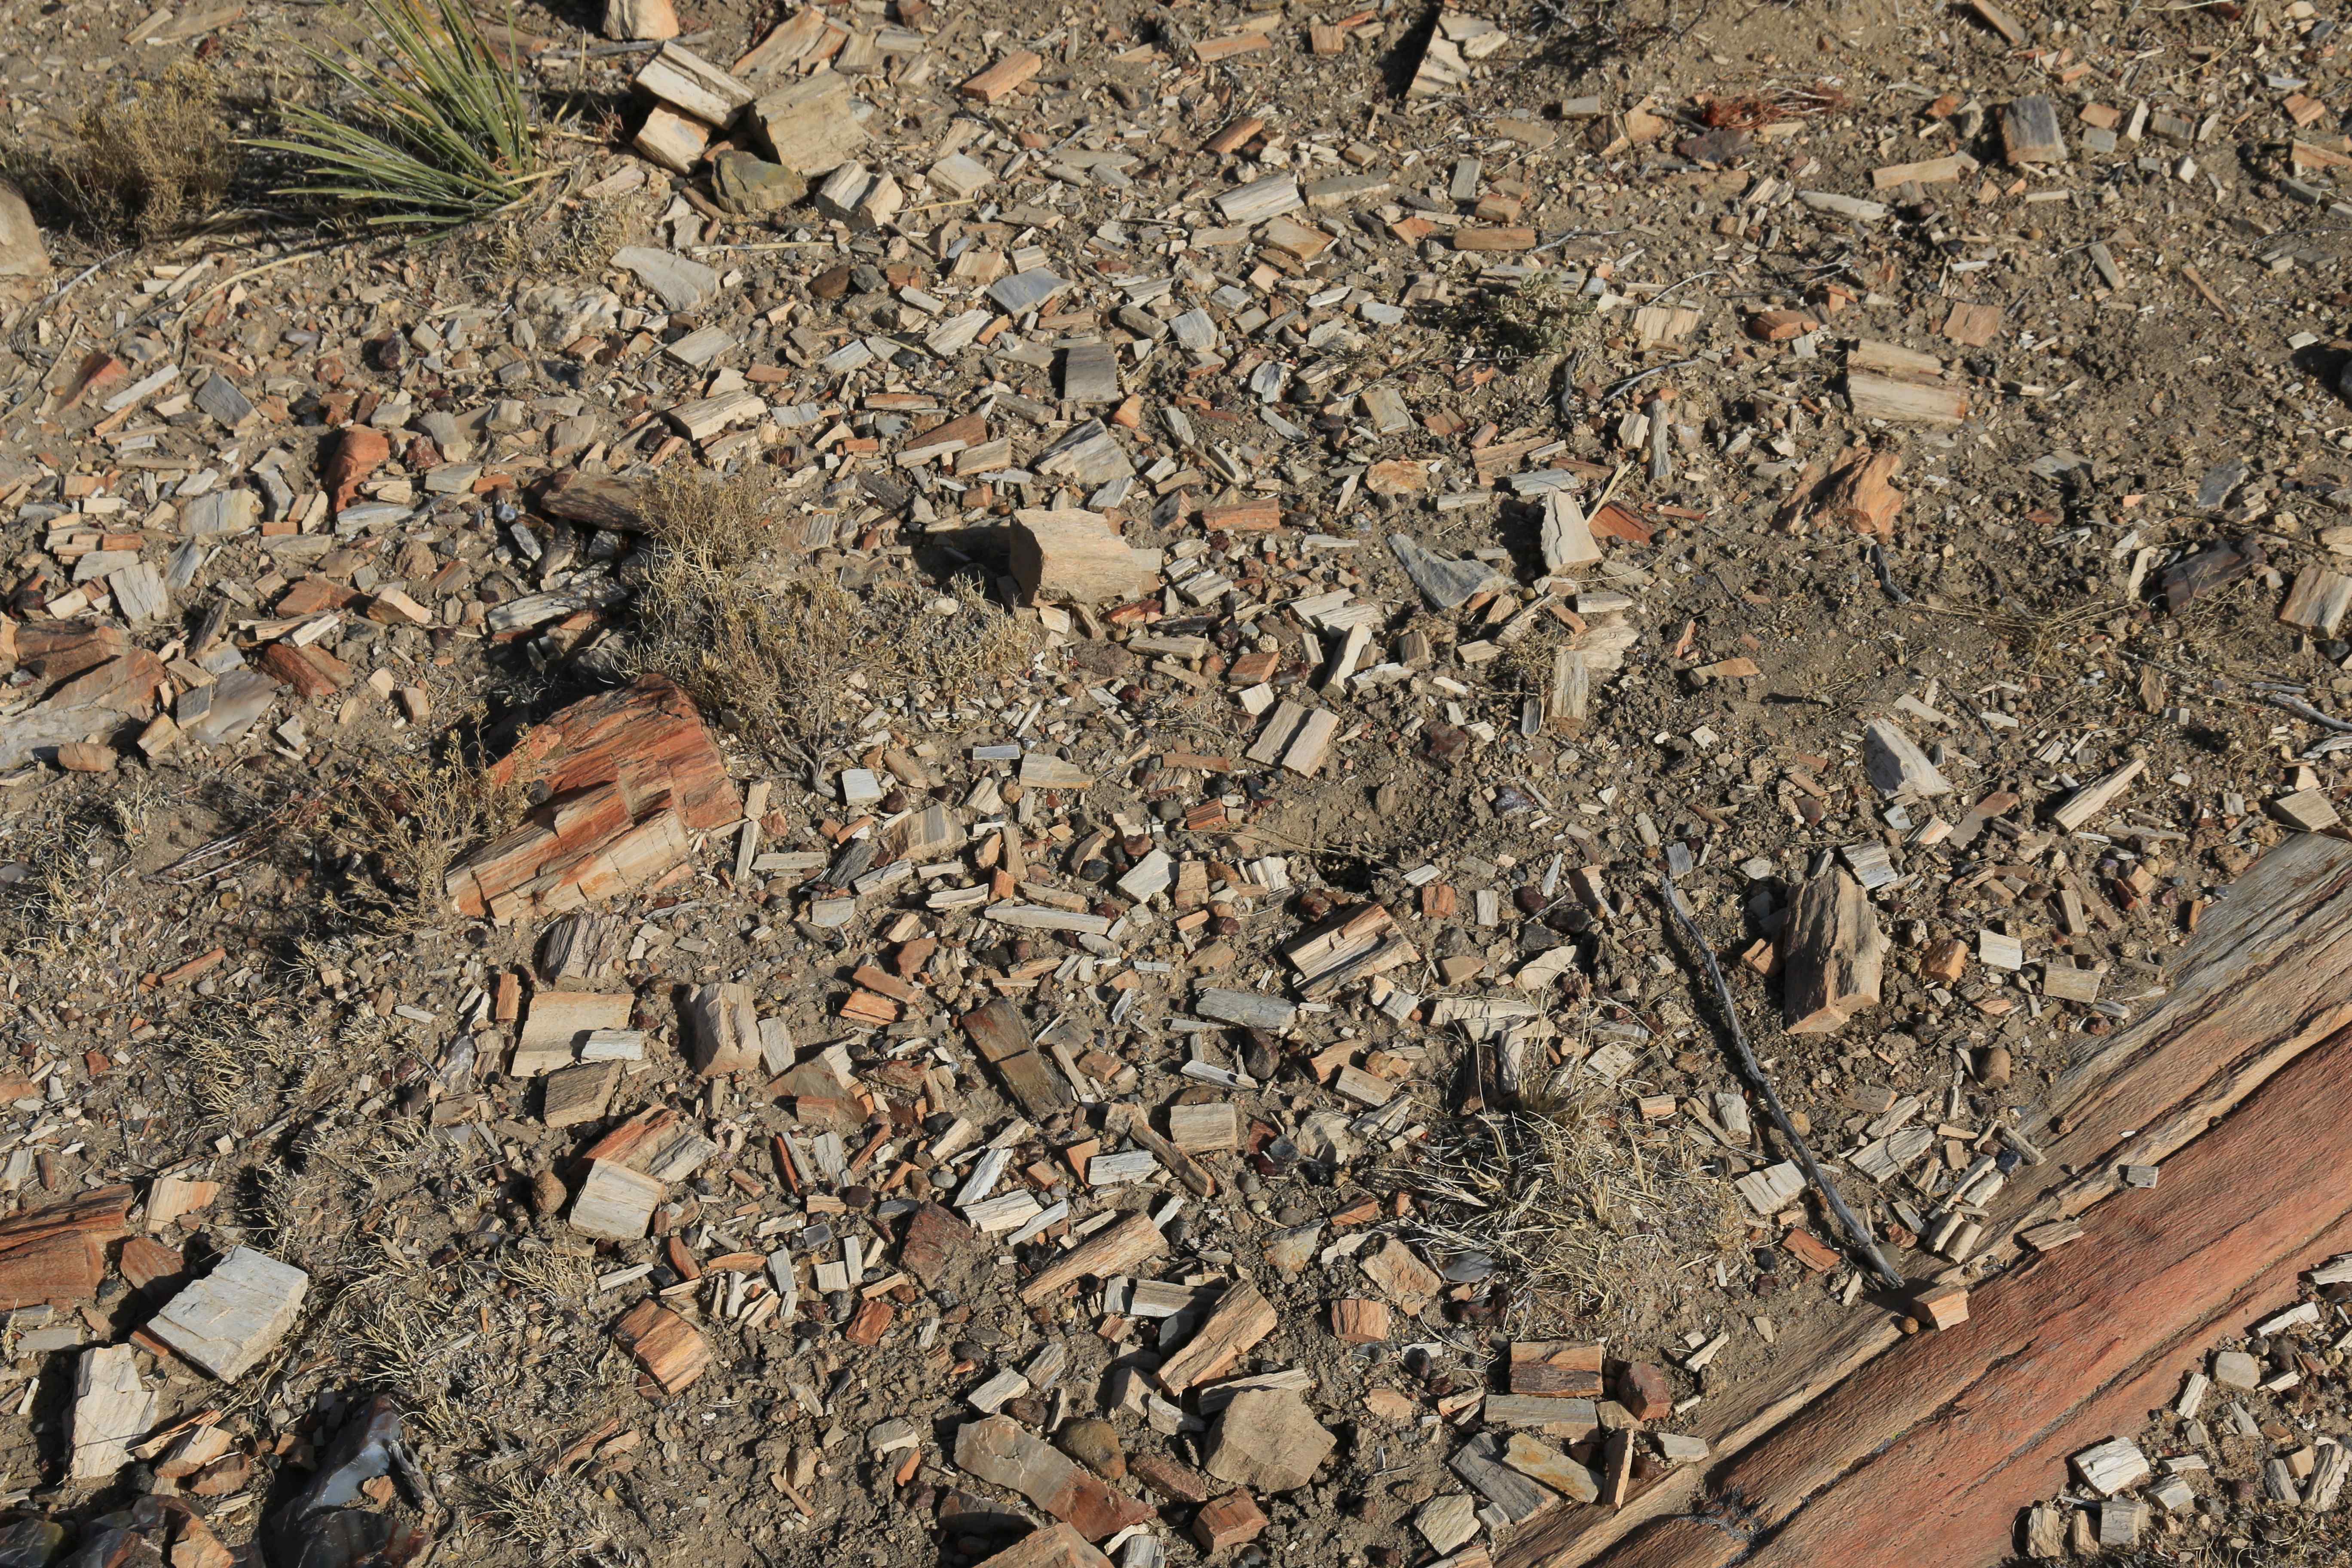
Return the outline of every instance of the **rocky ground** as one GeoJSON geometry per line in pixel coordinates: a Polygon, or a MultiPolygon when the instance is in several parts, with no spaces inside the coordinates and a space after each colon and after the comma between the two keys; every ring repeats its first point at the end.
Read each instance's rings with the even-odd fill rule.
{"type": "MultiPolygon", "coordinates": [[[[862,0],[811,11],[680,6],[671,46],[531,5],[494,36],[543,105],[556,171],[520,210],[443,237],[296,226],[268,154],[236,156],[209,211],[105,234],[41,199],[0,347],[0,824],[7,1067],[4,1479],[26,1563],[112,1510],[182,1563],[290,1562],[331,1474],[366,1479],[333,1561],[743,1564],[1089,1560],[1058,1519],[1121,1562],[1482,1563],[1538,1512],[1611,1506],[1705,1452],[1717,1399],[1811,1323],[1979,1280],[1971,1204],[2071,1054],[2158,1004],[2184,933],[2264,847],[2336,824],[2347,698],[2340,180],[2352,164],[2333,18],[2311,6],[1502,11],[1112,6],[1055,15],[862,0]],[[1907,1284],[1878,1291],[1772,1129],[1661,879],[1678,887],[1781,1099],[1907,1284]],[[231,1268],[264,1270],[225,1352],[184,1321],[231,1268]],[[1824,975],[1793,907],[1837,896],[1858,972],[1824,975]]],[[[227,132],[256,135],[325,89],[304,50],[368,47],[351,16],[313,6],[54,7],[9,3],[15,167],[147,105],[199,68],[227,132]]],[[[2336,1287],[2314,1285],[2315,1314],[2249,1342],[2260,1374],[2143,1432],[2147,1561],[2331,1561],[2268,1467],[2304,1486],[2346,1430],[2336,1287]]]]}

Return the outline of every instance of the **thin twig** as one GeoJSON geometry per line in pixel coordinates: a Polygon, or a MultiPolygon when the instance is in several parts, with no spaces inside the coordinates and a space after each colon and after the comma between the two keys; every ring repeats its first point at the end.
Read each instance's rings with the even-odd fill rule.
{"type": "Polygon", "coordinates": [[[1638,372],[1619,380],[1604,389],[1599,401],[1604,405],[1651,378],[1682,369],[1701,363],[1697,358],[1693,357],[1638,372]]]}
{"type": "Polygon", "coordinates": [[[2258,695],[2264,704],[2280,709],[2339,733],[2352,733],[2352,723],[2334,717],[2303,701],[2274,693],[2263,692],[2258,695]]]}
{"type": "Polygon", "coordinates": [[[1890,1290],[1906,1289],[1906,1281],[1885,1260],[1865,1224],[1850,1209],[1796,1130],[1754,1053],[1741,1026],[1735,1000],[1713,952],[1669,875],[1662,866],[1660,887],[1689,945],[1697,952],[1714,985],[1720,1008],[1733,1041],[1742,1072],[1762,1096],[1772,1121],[1795,1150],[1802,1167],[1872,1273],[1890,1290]]]}
{"type": "Polygon", "coordinates": [[[1872,558],[1882,587],[1895,604],[1899,605],[1911,604],[1911,597],[1899,587],[1893,577],[1888,561],[1882,543],[1874,542],[1872,546],[1872,558]]]}
{"type": "Polygon", "coordinates": [[[1669,295],[1686,285],[1718,274],[1717,269],[1707,269],[1684,278],[1665,287],[1642,302],[1646,305],[1654,305],[1669,295]]]}
{"type": "Polygon", "coordinates": [[[178,319],[184,322],[203,301],[245,279],[306,259],[327,254],[339,247],[335,246],[321,246],[306,250],[292,252],[247,268],[220,279],[192,295],[178,319]]]}
{"type": "Polygon", "coordinates": [[[132,247],[124,247],[100,258],[47,296],[26,318],[27,322],[39,319],[67,294],[106,265],[130,253],[132,247]]]}

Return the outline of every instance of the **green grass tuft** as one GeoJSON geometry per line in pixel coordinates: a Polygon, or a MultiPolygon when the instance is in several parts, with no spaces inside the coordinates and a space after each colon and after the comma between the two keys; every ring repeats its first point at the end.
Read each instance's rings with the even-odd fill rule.
{"type": "Polygon", "coordinates": [[[359,208],[372,226],[448,226],[481,216],[517,201],[541,174],[541,155],[531,105],[513,72],[501,63],[461,0],[364,0],[362,10],[383,37],[384,60],[312,56],[338,86],[340,100],[326,109],[297,104],[286,110],[287,136],[251,144],[303,160],[309,183],[284,187],[280,196],[359,208]]]}

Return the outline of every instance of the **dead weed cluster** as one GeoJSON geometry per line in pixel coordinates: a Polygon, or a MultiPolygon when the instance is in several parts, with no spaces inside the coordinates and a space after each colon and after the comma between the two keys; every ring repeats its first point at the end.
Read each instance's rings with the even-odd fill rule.
{"type": "Polygon", "coordinates": [[[463,234],[463,251],[478,276],[502,280],[524,278],[587,277],[602,272],[615,251],[630,242],[640,222],[625,202],[564,196],[528,215],[494,219],[463,234]]]}
{"type": "Polygon", "coordinates": [[[0,167],[37,203],[67,217],[92,241],[150,243],[172,236],[211,215],[224,201],[238,167],[239,148],[223,109],[225,85],[212,70],[193,61],[179,61],[146,85],[131,103],[92,102],[83,108],[62,143],[37,148],[12,140],[0,146],[0,167]]]}
{"type": "Polygon", "coordinates": [[[0,868],[0,937],[15,948],[30,948],[49,958],[75,938],[77,921],[87,919],[104,893],[110,861],[106,830],[88,821],[55,817],[10,823],[10,857],[0,868]]]}
{"type": "Polygon", "coordinates": [[[1530,1095],[1519,1109],[1467,1121],[1393,1179],[1416,1195],[1425,1216],[1412,1232],[1453,1278],[1470,1283],[1490,1272],[1524,1291],[1558,1298],[1579,1318],[1606,1321],[1646,1304],[1672,1301],[1681,1293],[1690,1267],[1730,1255],[1744,1233],[1729,1185],[1643,1142],[1626,1127],[1616,1097],[1567,1086],[1530,1095]]]}
{"type": "Polygon", "coordinates": [[[2187,1540],[2168,1540],[2105,1560],[2115,1568],[2337,1568],[2352,1560],[2352,1518],[2341,1512],[2314,1513],[2284,1504],[2264,1503],[2230,1518],[2219,1534],[2203,1531],[2187,1540]]]}
{"type": "Polygon", "coordinates": [[[446,873],[464,852],[509,830],[520,821],[529,803],[520,784],[499,785],[460,757],[391,752],[366,758],[331,794],[325,829],[328,844],[364,874],[346,879],[350,903],[342,911],[368,928],[393,934],[431,927],[442,918],[446,873]]]}
{"type": "Polygon", "coordinates": [[[299,1098],[320,1066],[315,1039],[292,1017],[267,1004],[257,1005],[251,997],[220,995],[203,998],[178,1032],[177,1051],[188,1069],[186,1088],[196,1107],[209,1119],[226,1120],[243,1108],[277,1101],[284,1092],[299,1098]],[[264,1094],[265,1079],[271,1080],[264,1094]]]}
{"type": "Polygon", "coordinates": [[[985,584],[974,574],[958,577],[945,593],[906,580],[851,591],[825,572],[781,566],[774,531],[775,485],[765,469],[753,468],[715,484],[685,476],[661,478],[647,503],[655,548],[636,594],[638,632],[630,655],[631,673],[665,675],[755,742],[774,749],[831,750],[845,742],[860,710],[858,696],[879,700],[985,691],[1025,668],[1035,648],[1035,631],[988,599],[985,584]]]}
{"type": "Polygon", "coordinates": [[[1549,272],[1528,279],[1517,288],[1481,288],[1453,307],[1454,323],[1462,335],[1484,345],[1498,357],[1509,361],[1566,353],[1584,341],[1588,325],[1595,317],[1596,302],[1549,272]]]}

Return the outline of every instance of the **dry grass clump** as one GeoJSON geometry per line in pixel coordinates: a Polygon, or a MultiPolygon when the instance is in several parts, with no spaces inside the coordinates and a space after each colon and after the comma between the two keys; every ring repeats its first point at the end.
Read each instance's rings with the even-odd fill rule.
{"type": "Polygon", "coordinates": [[[763,745],[825,750],[845,742],[860,710],[859,698],[887,700],[924,689],[965,694],[1024,668],[1034,647],[1034,630],[990,601],[977,575],[960,576],[943,594],[924,584],[900,581],[853,593],[822,572],[792,569],[776,561],[773,480],[756,468],[721,482],[675,474],[656,480],[646,504],[654,548],[636,595],[638,634],[629,655],[633,673],[659,673],[674,680],[707,710],[727,716],[749,738],[763,745]]]}
{"type": "Polygon", "coordinates": [[[178,1053],[189,1069],[187,1087],[192,1099],[208,1118],[226,1119],[241,1107],[278,1101],[279,1083],[298,1098],[322,1066],[317,1050],[320,1042],[296,1020],[267,1005],[257,1006],[249,997],[204,997],[179,1032],[178,1053]]]}
{"type": "Polygon", "coordinates": [[[367,925],[393,934],[435,925],[443,916],[447,868],[467,850],[510,829],[522,816],[528,801],[521,785],[493,784],[484,773],[454,757],[439,761],[414,754],[394,753],[371,758],[332,793],[327,828],[329,844],[363,868],[366,875],[350,879],[353,905],[367,925]]]}
{"type": "Polygon", "coordinates": [[[38,203],[64,214],[90,238],[100,242],[156,242],[209,216],[224,200],[238,166],[238,146],[222,108],[224,84],[211,70],[193,61],[177,61],[127,105],[95,101],[83,107],[64,143],[37,152],[15,143],[0,149],[0,166],[38,203]]]}
{"type": "Polygon", "coordinates": [[[1550,616],[1538,617],[1535,629],[1506,645],[1501,656],[1491,666],[1498,688],[1523,695],[1545,696],[1550,690],[1557,649],[1564,646],[1573,647],[1574,632],[1550,616]]]}
{"type": "Polygon", "coordinates": [[[1555,276],[1547,273],[1528,279],[1517,289],[1483,289],[1455,307],[1456,329],[1484,343],[1501,358],[1515,359],[1565,353],[1580,342],[1595,314],[1595,302],[1555,276]]]}
{"type": "Polygon", "coordinates": [[[20,951],[29,949],[45,957],[54,957],[80,935],[76,922],[89,920],[98,909],[110,883],[107,833],[91,823],[71,816],[10,823],[8,858],[0,864],[0,937],[20,951]]]}
{"type": "Polygon", "coordinates": [[[1513,1286],[1568,1300],[1580,1318],[1603,1320],[1672,1300],[1689,1263],[1727,1256],[1744,1236],[1732,1189],[1675,1144],[1647,1145],[1629,1134],[1634,1120],[1616,1091],[1570,1089],[1553,1097],[1533,1096],[1523,1109],[1461,1121],[1395,1175],[1397,1184],[1417,1194],[1424,1216],[1413,1232],[1436,1264],[1484,1255],[1513,1286]]]}
{"type": "Polygon", "coordinates": [[[467,254],[483,275],[501,279],[589,276],[602,272],[615,251],[629,242],[638,225],[626,202],[563,197],[526,216],[506,217],[487,222],[467,235],[467,254]]]}

